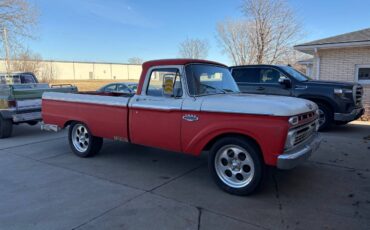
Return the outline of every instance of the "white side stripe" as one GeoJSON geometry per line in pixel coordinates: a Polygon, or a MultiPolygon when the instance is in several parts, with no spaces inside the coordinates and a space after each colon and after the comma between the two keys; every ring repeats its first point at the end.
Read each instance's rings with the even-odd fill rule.
{"type": "Polygon", "coordinates": [[[57,101],[74,102],[83,103],[94,104],[105,105],[123,107],[127,107],[129,99],[128,97],[116,96],[107,96],[97,95],[81,94],[65,93],[49,92],[45,92],[42,97],[43,100],[53,100],[57,101]]]}

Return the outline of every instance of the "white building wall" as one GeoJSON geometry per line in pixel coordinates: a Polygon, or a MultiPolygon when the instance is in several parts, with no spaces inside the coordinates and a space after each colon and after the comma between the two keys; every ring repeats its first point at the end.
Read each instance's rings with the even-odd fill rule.
{"type": "MultiPolygon", "coordinates": [[[[112,80],[116,79],[129,80],[138,80],[140,77],[142,69],[141,65],[130,64],[110,63],[84,62],[50,61],[44,61],[40,63],[40,71],[52,71],[54,80],[112,80]]],[[[0,64],[0,72],[6,72],[5,61],[1,59],[0,64]]]]}

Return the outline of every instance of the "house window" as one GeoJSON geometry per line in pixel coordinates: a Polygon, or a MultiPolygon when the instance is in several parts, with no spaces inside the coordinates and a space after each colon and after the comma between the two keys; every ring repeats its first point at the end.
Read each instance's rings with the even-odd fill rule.
{"type": "Polygon", "coordinates": [[[358,81],[358,82],[368,84],[370,84],[370,64],[368,65],[357,65],[356,68],[356,73],[358,81]]]}

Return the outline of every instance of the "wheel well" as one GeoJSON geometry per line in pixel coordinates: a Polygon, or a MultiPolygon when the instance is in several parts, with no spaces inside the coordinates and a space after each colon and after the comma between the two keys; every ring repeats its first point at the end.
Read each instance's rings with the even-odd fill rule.
{"type": "Polygon", "coordinates": [[[334,111],[334,109],[332,105],[327,101],[322,99],[312,98],[303,98],[311,101],[312,101],[316,103],[322,104],[329,108],[330,109],[332,110],[330,111],[334,111]]]}
{"type": "Polygon", "coordinates": [[[253,138],[249,136],[243,134],[233,133],[226,133],[215,137],[210,141],[207,144],[203,149],[203,151],[209,151],[214,144],[219,140],[226,137],[238,137],[246,140],[252,143],[258,149],[260,154],[263,160],[263,153],[261,148],[257,141],[253,138]]]}
{"type": "Polygon", "coordinates": [[[68,121],[65,123],[63,128],[65,128],[73,123],[75,123],[79,121],[71,120],[69,121],[68,121]]]}

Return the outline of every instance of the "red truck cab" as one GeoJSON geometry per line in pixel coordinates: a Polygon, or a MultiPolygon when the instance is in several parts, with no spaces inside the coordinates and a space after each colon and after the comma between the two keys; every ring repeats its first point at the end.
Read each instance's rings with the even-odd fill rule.
{"type": "Polygon", "coordinates": [[[203,60],[181,59],[151,61],[144,63],[138,89],[135,95],[115,94],[98,94],[44,93],[42,103],[43,129],[56,131],[69,126],[69,144],[74,153],[81,157],[87,157],[98,153],[102,146],[103,138],[112,139],[199,156],[202,151],[209,151],[209,166],[211,174],[220,187],[233,194],[246,195],[254,191],[261,182],[267,165],[283,169],[290,169],[307,159],[318,147],[321,141],[317,134],[318,124],[318,113],[316,104],[307,100],[280,96],[241,94],[227,67],[223,64],[203,60]]]}

